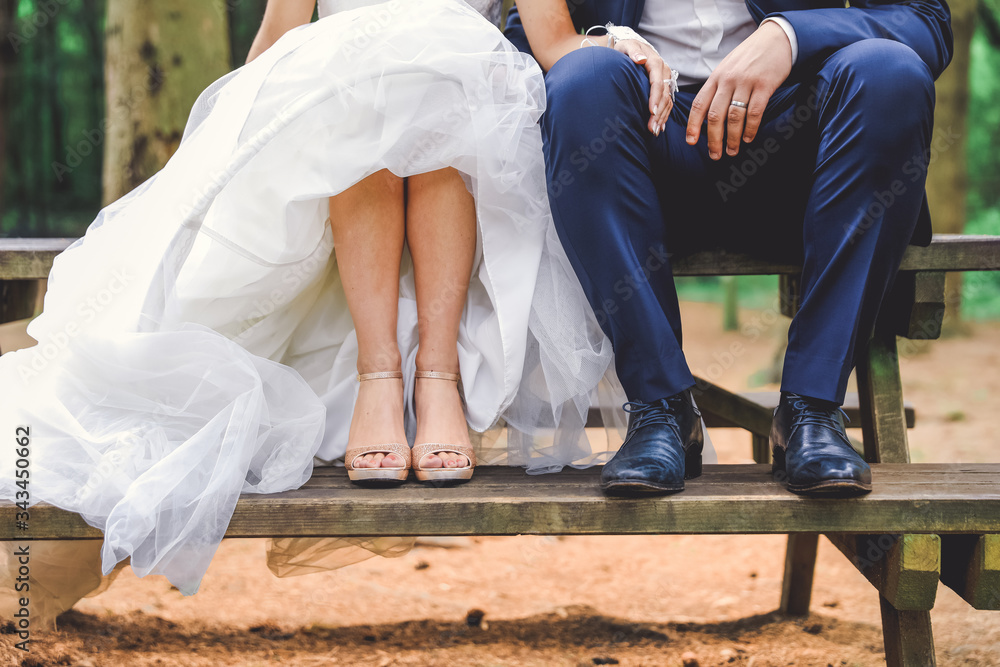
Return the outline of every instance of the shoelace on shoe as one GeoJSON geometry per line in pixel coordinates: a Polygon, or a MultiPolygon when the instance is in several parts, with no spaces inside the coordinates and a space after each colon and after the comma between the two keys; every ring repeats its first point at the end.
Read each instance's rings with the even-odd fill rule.
{"type": "Polygon", "coordinates": [[[836,431],[840,431],[840,425],[836,419],[837,412],[843,417],[846,423],[850,423],[850,419],[840,406],[834,409],[826,409],[813,404],[797,394],[788,394],[793,409],[792,430],[802,425],[813,425],[830,428],[836,431]]]}
{"type": "Polygon", "coordinates": [[[659,399],[649,403],[634,401],[626,402],[623,407],[626,413],[633,415],[629,430],[630,432],[642,427],[656,424],[669,426],[679,433],[680,427],[670,402],[679,402],[673,397],[659,399]]]}

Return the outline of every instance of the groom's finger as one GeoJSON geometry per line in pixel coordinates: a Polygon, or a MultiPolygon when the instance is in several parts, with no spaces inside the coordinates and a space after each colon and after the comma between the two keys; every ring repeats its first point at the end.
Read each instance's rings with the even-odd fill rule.
{"type": "Polygon", "coordinates": [[[713,98],[706,115],[707,121],[707,134],[709,155],[711,159],[716,160],[721,158],[730,104],[733,98],[733,90],[724,84],[719,86],[713,98]]]}
{"type": "Polygon", "coordinates": [[[760,125],[770,97],[771,93],[758,87],[754,89],[753,93],[748,104],[746,126],[744,130],[743,141],[747,143],[751,142],[755,137],[760,125]]]}
{"type": "Polygon", "coordinates": [[[747,106],[735,105],[734,102],[740,102],[747,104],[751,97],[750,89],[743,87],[736,90],[733,96],[728,109],[728,121],[726,131],[726,151],[729,156],[736,156],[739,150],[741,139],[744,135],[744,126],[748,115],[747,106]]]}
{"type": "Polygon", "coordinates": [[[708,111],[716,92],[718,85],[714,78],[710,77],[703,86],[692,102],[686,134],[686,140],[689,145],[693,145],[697,143],[701,132],[701,128],[706,118],[708,111]]]}

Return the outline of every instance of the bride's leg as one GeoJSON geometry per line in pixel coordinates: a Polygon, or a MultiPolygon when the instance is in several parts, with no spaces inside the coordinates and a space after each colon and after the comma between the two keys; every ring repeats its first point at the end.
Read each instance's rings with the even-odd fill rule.
{"type": "MultiPolygon", "coordinates": [[[[359,352],[357,368],[359,373],[399,370],[401,363],[396,334],[397,328],[399,269],[404,240],[403,180],[386,170],[374,174],[328,201],[337,262],[349,309],[356,328],[359,352]]],[[[361,382],[349,433],[350,444],[406,443],[403,421],[402,381],[396,379],[361,382]]],[[[397,455],[368,454],[354,467],[402,467],[405,461],[397,455]]]]}
{"type": "MultiPolygon", "coordinates": [[[[474,201],[458,172],[450,168],[408,178],[406,235],[413,261],[417,302],[419,346],[416,363],[419,370],[459,373],[457,341],[460,320],[466,300],[476,245],[476,214],[474,201]]],[[[453,382],[429,379],[416,382],[415,399],[417,425],[416,442],[437,442],[469,445],[468,428],[457,387],[453,382]]],[[[454,452],[440,452],[438,456],[431,455],[424,458],[421,467],[463,467],[468,464],[467,458],[454,452]]]]}

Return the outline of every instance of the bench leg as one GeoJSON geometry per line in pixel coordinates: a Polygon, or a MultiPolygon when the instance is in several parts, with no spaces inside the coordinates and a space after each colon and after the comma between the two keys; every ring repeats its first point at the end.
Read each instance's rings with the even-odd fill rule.
{"type": "Polygon", "coordinates": [[[887,667],[933,667],[936,663],[930,615],[930,611],[901,611],[894,608],[884,597],[880,595],[882,623],[887,667]]]}
{"type": "Polygon", "coordinates": [[[771,451],[769,437],[753,433],[751,433],[752,443],[752,454],[753,458],[756,463],[771,463],[771,451]]]}
{"type": "Polygon", "coordinates": [[[808,615],[809,611],[819,535],[815,533],[793,533],[788,536],[780,610],[783,614],[794,615],[808,615]]]}
{"type": "MultiPolygon", "coordinates": [[[[895,333],[877,330],[870,342],[868,350],[856,367],[865,455],[868,462],[906,463],[910,461],[895,333]]],[[[887,667],[927,667],[936,665],[930,611],[899,611],[880,593],[880,600],[887,667]]]]}
{"type": "Polygon", "coordinates": [[[870,341],[868,351],[859,362],[856,369],[865,457],[867,461],[881,463],[909,463],[909,455],[905,416],[895,334],[878,332],[870,341]]]}

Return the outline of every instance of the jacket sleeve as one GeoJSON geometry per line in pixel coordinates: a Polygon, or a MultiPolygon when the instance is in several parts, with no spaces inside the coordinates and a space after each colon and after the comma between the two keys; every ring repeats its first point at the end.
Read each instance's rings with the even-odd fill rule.
{"type": "Polygon", "coordinates": [[[796,10],[777,12],[768,16],[782,16],[790,23],[796,34],[799,49],[796,67],[813,67],[837,50],[861,40],[882,38],[897,41],[913,49],[928,66],[936,80],[951,60],[953,49],[950,9],[944,0],[907,0],[902,2],[891,0],[876,1],[862,0],[849,7],[796,10]]]}

